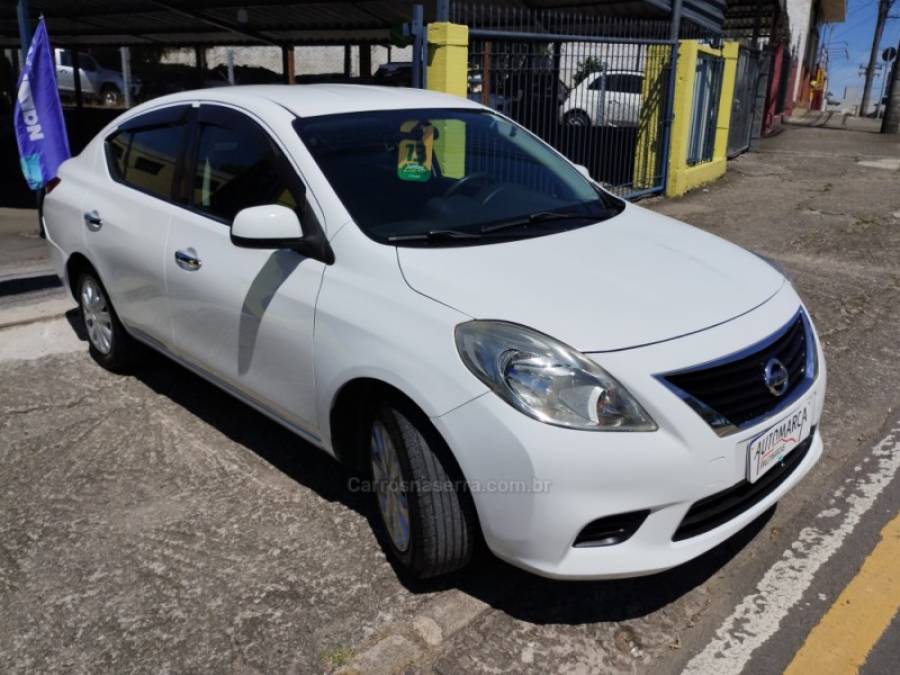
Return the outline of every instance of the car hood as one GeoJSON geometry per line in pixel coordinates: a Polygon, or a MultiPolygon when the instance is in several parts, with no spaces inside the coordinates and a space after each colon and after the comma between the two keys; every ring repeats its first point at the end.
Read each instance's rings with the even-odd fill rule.
{"type": "Polygon", "coordinates": [[[494,244],[452,247],[399,247],[398,260],[405,279],[415,291],[478,319],[497,319],[523,324],[558,339],[582,351],[610,351],[654,343],[706,329],[746,313],[775,295],[786,279],[761,258],[722,239],[675,220],[629,204],[620,215],[597,224],[555,234],[494,244]]]}

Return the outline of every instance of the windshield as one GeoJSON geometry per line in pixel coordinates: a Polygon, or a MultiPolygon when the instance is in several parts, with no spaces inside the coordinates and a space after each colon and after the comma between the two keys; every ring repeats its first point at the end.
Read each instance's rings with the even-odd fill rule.
{"type": "Polygon", "coordinates": [[[487,111],[413,109],[332,115],[295,120],[299,135],[359,227],[373,239],[396,245],[434,244],[447,245],[469,244],[541,235],[591,224],[620,212],[623,204],[588,181],[571,165],[525,129],[487,111]]]}

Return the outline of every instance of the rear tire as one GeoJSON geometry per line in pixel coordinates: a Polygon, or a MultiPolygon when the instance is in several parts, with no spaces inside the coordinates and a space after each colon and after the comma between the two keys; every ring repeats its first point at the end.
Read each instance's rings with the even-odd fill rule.
{"type": "Polygon", "coordinates": [[[424,416],[404,405],[385,405],[374,414],[369,425],[369,451],[375,492],[387,547],[393,556],[412,577],[421,579],[443,575],[463,567],[470,561],[475,545],[476,521],[473,507],[461,474],[446,445],[424,416]]]}
{"type": "Polygon", "coordinates": [[[126,331],[122,325],[102,284],[94,272],[84,272],[77,278],[77,296],[85,328],[88,334],[89,352],[93,359],[105,369],[119,373],[126,371],[136,362],[140,349],[138,344],[126,331]]]}
{"type": "Polygon", "coordinates": [[[109,107],[119,107],[122,102],[122,95],[119,89],[115,85],[107,84],[102,87],[101,91],[100,98],[104,106],[109,107]]]}

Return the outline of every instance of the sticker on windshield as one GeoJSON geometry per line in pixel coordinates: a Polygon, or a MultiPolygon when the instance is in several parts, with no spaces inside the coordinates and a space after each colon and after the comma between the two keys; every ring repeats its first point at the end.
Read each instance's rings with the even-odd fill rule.
{"type": "Polygon", "coordinates": [[[398,149],[397,175],[399,179],[407,181],[422,182],[428,181],[432,175],[432,159],[434,135],[434,127],[430,125],[423,125],[417,120],[412,120],[404,123],[401,127],[401,132],[408,136],[399,142],[398,149]]]}

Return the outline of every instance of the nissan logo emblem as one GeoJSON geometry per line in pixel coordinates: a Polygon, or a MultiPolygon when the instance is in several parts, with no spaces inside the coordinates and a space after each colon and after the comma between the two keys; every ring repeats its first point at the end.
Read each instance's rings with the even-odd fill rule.
{"type": "Polygon", "coordinates": [[[772,358],[767,361],[764,370],[764,381],[767,388],[772,395],[778,397],[782,396],[786,391],[789,385],[789,374],[786,368],[782,362],[776,358],[772,358]]]}

